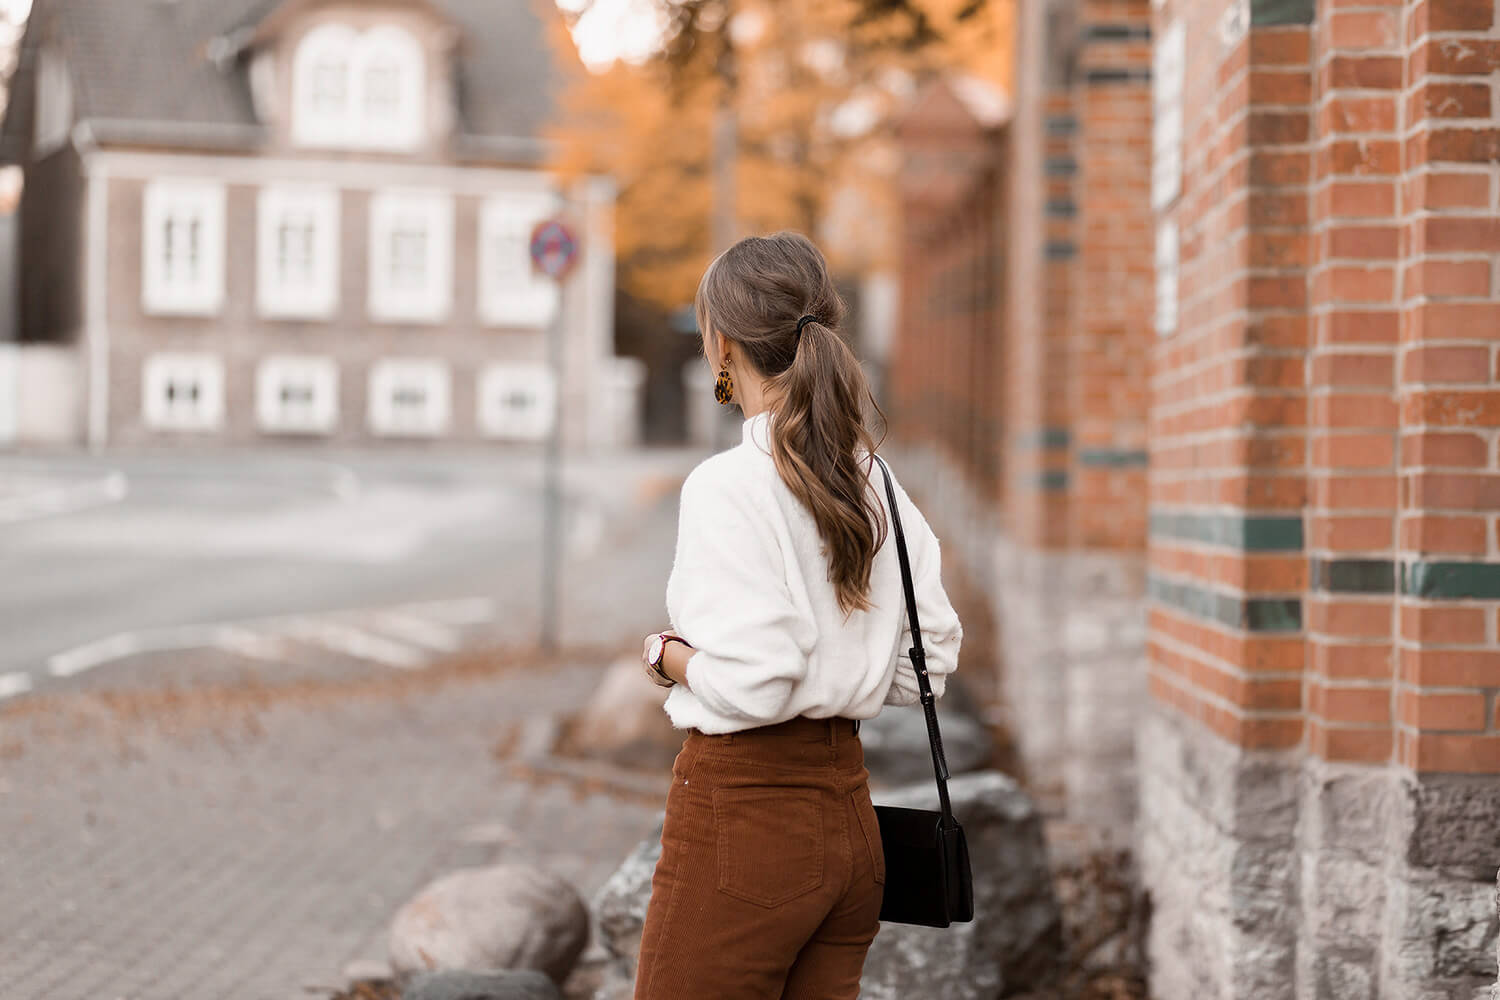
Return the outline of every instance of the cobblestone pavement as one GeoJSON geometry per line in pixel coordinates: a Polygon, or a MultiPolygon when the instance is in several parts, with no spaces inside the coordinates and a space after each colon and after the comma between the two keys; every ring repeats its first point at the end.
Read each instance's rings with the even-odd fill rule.
{"type": "MultiPolygon", "coordinates": [[[[667,624],[662,600],[675,530],[676,492],[669,482],[650,497],[642,517],[620,521],[590,556],[569,566],[562,616],[564,647],[575,651],[551,666],[533,661],[498,668],[483,656],[414,672],[376,663],[286,673],[260,662],[253,678],[231,663],[117,664],[98,671],[97,682],[0,703],[0,1000],[274,1000],[326,996],[343,986],[349,964],[385,958],[385,932],[396,908],[430,879],[454,868],[506,859],[531,859],[570,879],[588,899],[632,846],[652,829],[670,778],[622,781],[600,768],[518,766],[514,756],[546,743],[547,721],[582,704],[610,656],[638,651],[638,635],[667,624]]],[[[510,643],[527,623],[502,610],[483,639],[510,643]]]]}
{"type": "Polygon", "coordinates": [[[482,677],[408,679],[403,688],[301,698],[278,692],[268,706],[249,698],[190,696],[172,712],[122,712],[84,694],[63,710],[6,717],[0,743],[0,814],[5,817],[0,863],[0,995],[9,1000],[281,1000],[332,993],[349,962],[385,958],[385,931],[396,908],[431,878],[456,867],[513,859],[531,859],[573,881],[587,899],[653,824],[658,807],[646,797],[573,781],[532,779],[502,756],[523,748],[538,719],[579,704],[597,682],[599,665],[516,668],[482,677]]]}

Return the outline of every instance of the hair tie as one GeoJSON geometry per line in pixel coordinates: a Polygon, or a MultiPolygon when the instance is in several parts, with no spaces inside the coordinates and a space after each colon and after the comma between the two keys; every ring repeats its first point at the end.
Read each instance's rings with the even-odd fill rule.
{"type": "Polygon", "coordinates": [[[804,315],[797,321],[797,332],[800,337],[805,325],[811,322],[819,322],[813,315],[804,315]]]}

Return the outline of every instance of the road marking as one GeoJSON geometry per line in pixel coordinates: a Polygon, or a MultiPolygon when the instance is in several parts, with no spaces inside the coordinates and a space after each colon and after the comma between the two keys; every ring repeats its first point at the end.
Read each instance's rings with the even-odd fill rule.
{"type": "Polygon", "coordinates": [[[29,691],[32,687],[32,681],[30,675],[21,671],[12,673],[0,674],[0,698],[12,697],[29,691]]]}
{"type": "Polygon", "coordinates": [[[416,669],[426,666],[429,661],[425,654],[407,645],[377,636],[352,626],[331,622],[314,620],[296,624],[287,632],[295,637],[310,640],[335,651],[358,659],[373,660],[399,669],[416,669]]]}
{"type": "Polygon", "coordinates": [[[440,652],[451,653],[460,649],[462,644],[459,635],[450,627],[445,627],[417,617],[397,612],[376,615],[370,623],[374,629],[402,640],[440,652]]]}
{"type": "Polygon", "coordinates": [[[490,597],[475,597],[403,604],[393,607],[337,610],[315,615],[291,614],[232,622],[160,628],[121,633],[85,643],[47,658],[47,673],[60,678],[71,677],[119,659],[145,653],[211,647],[269,662],[287,662],[286,639],[304,639],[343,654],[401,669],[417,669],[429,665],[432,652],[449,653],[462,649],[461,627],[493,621],[495,604],[490,597]],[[343,617],[372,621],[373,627],[397,638],[389,638],[335,620],[343,617]]]}
{"type": "Polygon", "coordinates": [[[121,471],[115,471],[102,478],[85,482],[50,486],[16,496],[0,499],[0,524],[17,522],[75,512],[120,501],[129,493],[128,478],[121,471]]]}

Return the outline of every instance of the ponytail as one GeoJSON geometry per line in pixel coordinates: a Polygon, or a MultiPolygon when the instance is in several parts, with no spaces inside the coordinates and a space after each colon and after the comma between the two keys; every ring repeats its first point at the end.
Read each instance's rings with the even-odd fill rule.
{"type": "Polygon", "coordinates": [[[868,594],[873,557],[886,538],[886,527],[878,500],[868,490],[870,465],[859,460],[858,452],[873,453],[877,446],[863,419],[865,399],[879,412],[861,365],[839,331],[846,309],[828,274],[823,254],[804,236],[789,232],[767,237],[742,240],[713,261],[700,283],[696,303],[699,326],[707,339],[709,329],[734,341],[754,368],[767,377],[768,404],[775,422],[771,440],[773,463],[790,491],[811,512],[828,558],[829,576],[844,614],[871,608],[868,594]]]}

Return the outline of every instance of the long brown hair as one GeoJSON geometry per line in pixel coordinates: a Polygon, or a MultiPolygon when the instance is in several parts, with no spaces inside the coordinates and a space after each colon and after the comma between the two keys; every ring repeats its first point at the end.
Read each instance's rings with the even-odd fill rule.
{"type": "Polygon", "coordinates": [[[831,281],[823,254],[802,234],[784,232],[741,240],[714,260],[700,281],[694,306],[706,349],[711,330],[738,345],[751,366],[766,379],[767,405],[776,426],[771,438],[773,461],[784,483],[812,514],[829,561],[829,576],[844,614],[869,608],[868,590],[874,555],[885,540],[887,529],[880,504],[867,493],[871,466],[862,466],[855,453],[858,446],[873,454],[877,445],[863,420],[864,399],[885,418],[868,385],[863,368],[839,332],[847,308],[831,281]],[[802,316],[815,317],[798,334],[798,321],[802,316]]]}

